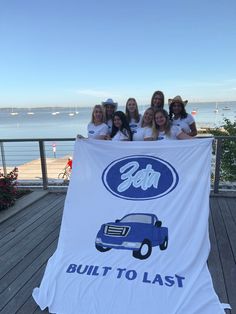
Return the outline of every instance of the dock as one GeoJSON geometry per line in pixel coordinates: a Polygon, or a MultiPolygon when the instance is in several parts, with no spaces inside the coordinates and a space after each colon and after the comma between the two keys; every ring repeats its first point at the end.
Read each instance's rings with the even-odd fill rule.
{"type": "MultiPolygon", "coordinates": [[[[33,288],[39,286],[48,260],[56,249],[66,193],[49,193],[39,200],[25,208],[10,218],[0,224],[0,314],[18,314],[49,313],[47,310],[41,311],[31,296],[33,288]]],[[[232,310],[226,310],[226,314],[236,314],[236,197],[225,196],[213,196],[210,197],[210,213],[209,226],[211,246],[211,250],[208,261],[208,266],[212,276],[214,287],[222,303],[230,303],[232,310]]]]}

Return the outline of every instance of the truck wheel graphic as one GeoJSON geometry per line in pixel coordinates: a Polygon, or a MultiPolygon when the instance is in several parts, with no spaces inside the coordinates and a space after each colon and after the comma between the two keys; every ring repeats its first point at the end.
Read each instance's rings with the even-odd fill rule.
{"type": "Polygon", "coordinates": [[[142,259],[140,260],[148,258],[151,255],[152,251],[152,246],[149,240],[145,239],[142,243],[140,249],[137,251],[133,251],[133,257],[137,258],[138,259],[142,259]]]}
{"type": "Polygon", "coordinates": [[[101,252],[105,252],[110,250],[112,248],[107,247],[103,247],[99,245],[95,244],[97,250],[101,252]]]}
{"type": "Polygon", "coordinates": [[[165,250],[167,248],[168,244],[168,237],[165,237],[164,241],[161,245],[160,243],[160,250],[165,250]]]}

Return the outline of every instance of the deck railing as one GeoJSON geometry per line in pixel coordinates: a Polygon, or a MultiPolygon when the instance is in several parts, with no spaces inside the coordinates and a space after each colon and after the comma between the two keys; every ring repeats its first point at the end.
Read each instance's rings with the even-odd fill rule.
{"type": "MultiPolygon", "coordinates": [[[[59,173],[63,171],[69,156],[72,156],[75,138],[40,138],[38,139],[0,139],[0,169],[5,175],[15,167],[17,167],[19,171],[18,178],[18,185],[26,187],[39,187],[44,189],[62,187],[67,187],[70,180],[58,178],[59,173]]],[[[212,190],[216,193],[223,189],[220,185],[221,171],[222,145],[224,141],[236,141],[236,136],[214,136],[215,147],[212,162],[212,190]]],[[[236,182],[230,182],[231,189],[236,190],[236,182]]],[[[236,160],[234,160],[231,167],[236,167],[236,160]]],[[[225,182],[225,186],[229,188],[229,182],[225,182]]]]}

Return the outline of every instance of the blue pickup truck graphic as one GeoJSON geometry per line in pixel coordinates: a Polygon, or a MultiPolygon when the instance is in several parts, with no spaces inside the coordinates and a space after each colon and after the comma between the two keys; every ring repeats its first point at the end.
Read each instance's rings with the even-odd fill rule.
{"type": "Polygon", "coordinates": [[[140,259],[146,259],[151,255],[152,251],[152,247],[159,246],[161,250],[165,250],[168,245],[168,228],[162,226],[162,222],[158,220],[157,216],[153,214],[139,213],[135,213],[124,216],[122,219],[111,222],[102,225],[97,235],[95,243],[96,249],[101,252],[106,252],[112,248],[117,249],[133,250],[133,257],[140,259]]]}

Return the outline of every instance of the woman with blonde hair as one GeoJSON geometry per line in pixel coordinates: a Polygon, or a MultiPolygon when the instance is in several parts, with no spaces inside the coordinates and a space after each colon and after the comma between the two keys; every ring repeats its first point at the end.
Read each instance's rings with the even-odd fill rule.
{"type": "Polygon", "coordinates": [[[142,141],[153,140],[153,129],[154,111],[150,106],[149,108],[145,110],[141,123],[141,127],[137,128],[135,133],[133,135],[133,141],[142,141]]]}
{"type": "Polygon", "coordinates": [[[104,113],[103,109],[101,105],[95,105],[93,109],[91,117],[91,121],[88,125],[87,128],[88,134],[88,138],[97,139],[105,139],[105,138],[108,133],[108,127],[104,122],[104,113]]]}
{"type": "Polygon", "coordinates": [[[167,111],[163,109],[159,109],[155,112],[154,121],[154,125],[153,129],[154,139],[159,140],[161,140],[166,139],[164,140],[178,139],[182,140],[183,139],[192,139],[192,137],[183,132],[178,126],[172,125],[171,120],[170,122],[169,116],[167,111]]]}
{"type": "Polygon", "coordinates": [[[126,103],[126,114],[127,120],[131,129],[132,133],[135,133],[137,129],[137,128],[141,126],[141,114],[139,114],[139,112],[137,102],[135,98],[129,98],[126,103]]]}

